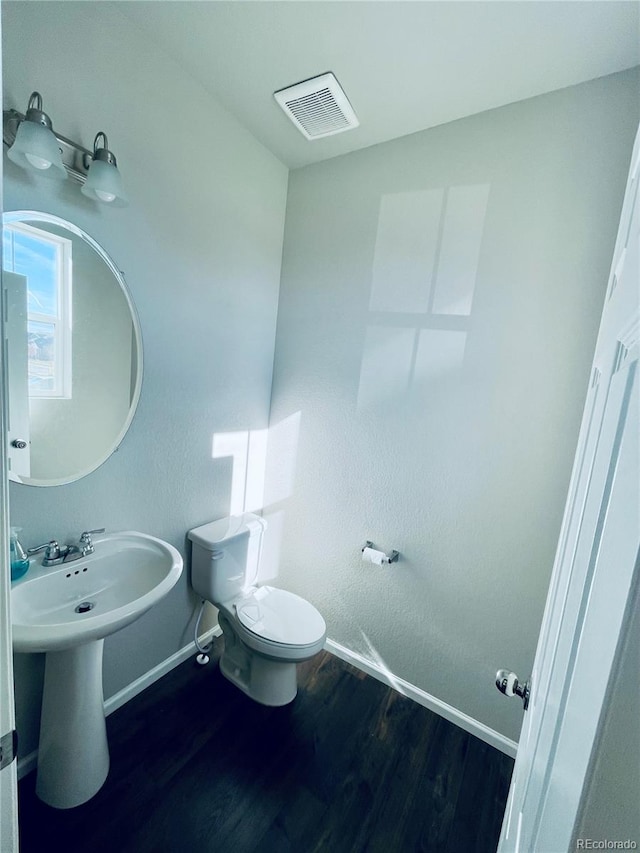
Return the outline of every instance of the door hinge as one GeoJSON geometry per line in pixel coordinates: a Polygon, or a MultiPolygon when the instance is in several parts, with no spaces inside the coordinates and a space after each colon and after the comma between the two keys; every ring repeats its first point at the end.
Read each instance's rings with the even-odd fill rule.
{"type": "Polygon", "coordinates": [[[16,729],[4,734],[0,739],[0,770],[11,764],[17,757],[18,737],[16,729]]]}

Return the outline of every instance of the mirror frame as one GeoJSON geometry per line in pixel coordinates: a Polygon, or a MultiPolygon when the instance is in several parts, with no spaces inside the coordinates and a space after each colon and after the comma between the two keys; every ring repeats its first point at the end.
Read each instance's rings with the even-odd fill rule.
{"type": "Polygon", "coordinates": [[[58,478],[54,480],[41,480],[31,477],[23,479],[9,471],[9,480],[22,485],[44,487],[65,485],[84,478],[99,468],[118,450],[134,418],[138,405],[142,387],[144,358],[142,332],[138,314],[123,273],[99,243],[80,227],[58,216],[35,210],[16,210],[12,211],[4,211],[2,217],[2,226],[15,222],[43,222],[65,229],[84,240],[97,254],[110,270],[124,294],[130,313],[137,347],[137,372],[135,385],[128,414],[126,419],[109,450],[93,465],[72,476],[58,478]]]}

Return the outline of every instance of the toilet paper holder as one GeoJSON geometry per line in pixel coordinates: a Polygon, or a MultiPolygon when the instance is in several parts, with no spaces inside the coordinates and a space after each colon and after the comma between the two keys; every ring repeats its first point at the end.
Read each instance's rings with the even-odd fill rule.
{"type": "MultiPolygon", "coordinates": [[[[399,557],[399,553],[397,550],[393,550],[389,553],[385,553],[384,563],[385,562],[390,564],[398,561],[399,557]]],[[[364,552],[366,548],[376,550],[373,541],[367,540],[361,550],[364,552]]]]}

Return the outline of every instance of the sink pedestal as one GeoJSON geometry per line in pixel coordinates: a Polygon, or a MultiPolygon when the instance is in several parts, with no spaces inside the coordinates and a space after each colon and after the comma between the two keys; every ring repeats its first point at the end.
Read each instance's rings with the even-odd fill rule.
{"type": "Polygon", "coordinates": [[[36,791],[39,798],[49,805],[61,809],[71,808],[82,804],[95,795],[105,782],[109,768],[109,758],[104,711],[102,680],[102,664],[104,640],[100,639],[83,644],[67,650],[47,652],[46,658],[44,688],[40,734],[36,791]]]}

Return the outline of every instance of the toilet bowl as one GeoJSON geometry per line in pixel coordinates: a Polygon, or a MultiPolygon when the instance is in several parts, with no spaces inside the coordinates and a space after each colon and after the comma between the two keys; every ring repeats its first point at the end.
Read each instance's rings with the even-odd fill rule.
{"type": "Polygon", "coordinates": [[[270,586],[256,585],[266,521],[253,514],[247,514],[223,519],[192,529],[188,535],[192,543],[191,582],[195,592],[219,608],[219,622],[224,638],[224,650],[220,660],[220,669],[225,677],[254,700],[264,705],[277,706],[288,704],[295,698],[297,691],[296,664],[310,659],[323,648],[326,635],[326,627],[323,617],[308,601],[290,592],[270,586]]]}

